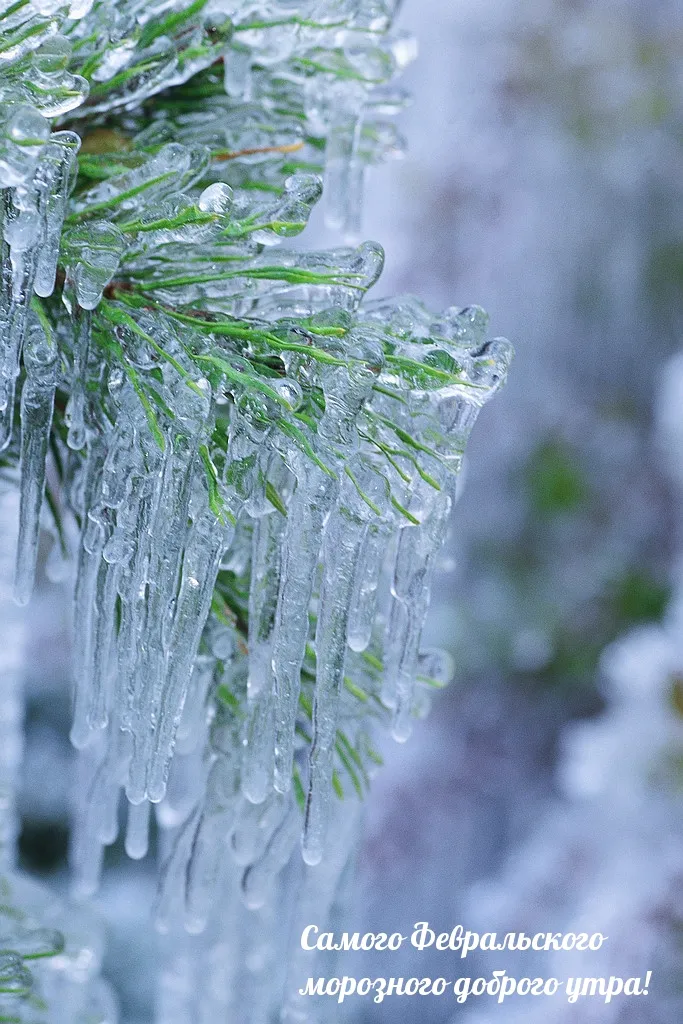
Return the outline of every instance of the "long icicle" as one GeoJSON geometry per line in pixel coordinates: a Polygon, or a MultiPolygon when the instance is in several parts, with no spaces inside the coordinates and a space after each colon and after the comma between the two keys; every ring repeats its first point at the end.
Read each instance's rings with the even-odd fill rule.
{"type": "Polygon", "coordinates": [[[304,860],[310,865],[317,865],[322,859],[332,784],[332,771],[338,716],[339,696],[343,680],[349,616],[365,525],[342,509],[332,513],[327,524],[323,545],[323,574],[320,594],[315,641],[316,655],[316,678],[313,707],[313,740],[309,757],[309,786],[306,807],[302,848],[304,860]]]}
{"type": "MultiPolygon", "coordinates": [[[[163,799],[177,729],[182,712],[196,654],[210,608],[221,556],[229,544],[232,530],[219,524],[210,509],[196,513],[196,519],[190,532],[184,558],[181,581],[169,646],[170,653],[166,678],[163,683],[157,709],[155,732],[151,758],[148,767],[148,794],[152,803],[163,799]]],[[[203,492],[200,497],[207,502],[203,492]]]]}
{"type": "Polygon", "coordinates": [[[35,188],[17,188],[2,191],[4,202],[3,233],[4,239],[2,257],[3,262],[2,291],[0,304],[0,452],[8,447],[12,439],[16,381],[19,375],[21,350],[26,332],[40,233],[40,219],[36,205],[37,195],[35,188]]]}
{"type": "Polygon", "coordinates": [[[280,578],[282,544],[287,520],[276,510],[255,521],[253,528],[251,578],[249,602],[249,632],[248,719],[242,769],[242,792],[255,805],[264,801],[273,784],[275,735],[274,730],[272,640],[280,578]]]}
{"type": "Polygon", "coordinates": [[[275,681],[275,755],[274,786],[280,793],[288,793],[291,786],[295,727],[300,691],[300,677],[309,629],[309,606],[313,589],[324,523],[334,497],[334,482],[315,466],[306,466],[290,504],[283,554],[281,577],[273,645],[273,666],[275,681]]]}
{"type": "Polygon", "coordinates": [[[78,748],[85,747],[92,735],[90,723],[92,669],[94,656],[93,645],[95,613],[95,595],[102,554],[106,540],[105,528],[100,520],[94,521],[89,514],[105,457],[104,438],[96,437],[90,443],[86,462],[84,508],[78,559],[74,600],[74,633],[73,656],[74,700],[73,722],[70,734],[71,742],[78,748]]]}
{"type": "Polygon", "coordinates": [[[15,600],[22,606],[29,600],[34,584],[39,534],[40,515],[45,489],[45,474],[57,376],[57,349],[49,324],[36,317],[31,319],[24,351],[24,363],[26,374],[21,396],[21,495],[19,519],[19,532],[14,590],[15,600]]]}

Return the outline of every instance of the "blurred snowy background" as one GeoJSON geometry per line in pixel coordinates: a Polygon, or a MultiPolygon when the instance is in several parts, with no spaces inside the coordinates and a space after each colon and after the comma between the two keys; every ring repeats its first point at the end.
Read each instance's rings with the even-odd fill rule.
{"type": "MultiPolygon", "coordinates": [[[[578,968],[575,954],[523,967],[523,974],[655,974],[650,998],[603,1005],[544,1003],[537,1019],[527,1005],[473,1009],[437,999],[350,1002],[349,1011],[357,1022],[466,1020],[468,1024],[542,1019],[544,1023],[677,1024],[683,1018],[683,900],[683,572],[677,566],[683,540],[683,365],[672,358],[683,345],[683,7],[674,0],[405,0],[398,25],[419,39],[419,55],[402,82],[414,99],[400,121],[408,156],[370,174],[362,231],[386,248],[386,270],[375,294],[415,293],[435,308],[476,303],[490,311],[493,332],[512,338],[517,352],[508,387],[482,415],[471,442],[465,492],[455,514],[425,639],[452,652],[457,677],[406,747],[385,744],[386,768],[378,775],[367,811],[357,903],[347,922],[350,930],[408,931],[420,919],[442,932],[460,922],[478,931],[603,931],[610,942],[578,968]]],[[[30,607],[27,727],[21,802],[23,867],[66,888],[69,792],[67,603],[59,587],[45,582],[30,607]]],[[[117,845],[108,851],[104,887],[97,902],[110,928],[105,970],[119,992],[125,1024],[149,1024],[154,994],[150,960],[155,940],[147,920],[153,894],[154,858],[134,865],[117,845]]],[[[465,968],[453,955],[411,950],[343,960],[343,974],[454,976],[465,968]]],[[[337,244],[317,211],[304,240],[308,245],[337,244]]],[[[485,955],[466,971],[486,972],[509,963],[485,955]]]]}

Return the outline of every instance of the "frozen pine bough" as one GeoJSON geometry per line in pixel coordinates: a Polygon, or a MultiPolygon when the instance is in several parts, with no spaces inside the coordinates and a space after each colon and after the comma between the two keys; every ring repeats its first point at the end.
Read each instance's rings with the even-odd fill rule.
{"type": "Polygon", "coordinates": [[[125,847],[131,858],[145,857],[153,815],[164,857],[155,918],[168,937],[161,985],[160,1020],[266,1020],[277,1010],[293,1016],[289,933],[311,910],[333,914],[352,868],[358,806],[377,759],[372,730],[385,724],[401,742],[449,673],[448,658],[420,647],[435,560],[443,541],[467,438],[481,407],[503,382],[511,353],[507,342],[487,339],[487,317],[477,306],[431,314],[416,299],[365,301],[382,268],[383,251],[374,243],[311,253],[280,244],[303,229],[325,182],[328,219],[349,237],[355,235],[365,165],[396,153],[401,145],[388,116],[402,104],[392,79],[411,54],[411,44],[391,29],[394,3],[378,0],[313,2],[71,3],[23,0],[0,9],[0,165],[2,244],[0,295],[0,444],[5,471],[19,476],[20,510],[14,593],[19,605],[31,597],[41,523],[55,538],[47,569],[58,576],[74,566],[74,707],[71,739],[80,752],[72,861],[76,890],[86,896],[97,888],[104,847],[117,838],[121,799],[127,808],[125,847]]]}

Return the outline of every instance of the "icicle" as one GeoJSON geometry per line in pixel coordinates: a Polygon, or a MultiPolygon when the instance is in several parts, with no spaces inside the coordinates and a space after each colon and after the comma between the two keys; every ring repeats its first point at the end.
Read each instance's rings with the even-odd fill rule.
{"type": "MultiPolygon", "coordinates": [[[[112,635],[115,628],[115,618],[117,566],[110,565],[102,557],[99,563],[96,579],[90,643],[91,653],[89,664],[90,677],[90,691],[87,718],[88,725],[91,730],[104,729],[108,724],[111,702],[109,654],[112,635]]],[[[98,545],[98,551],[101,556],[107,545],[98,545]]]]}
{"type": "Polygon", "coordinates": [[[310,865],[318,864],[322,858],[332,786],[332,774],[340,689],[343,681],[349,612],[354,589],[357,566],[365,525],[342,509],[331,515],[327,525],[323,547],[323,574],[320,594],[315,642],[316,654],[316,679],[313,708],[313,739],[309,759],[309,787],[304,826],[303,847],[304,860],[310,865]]]}
{"type": "MultiPolygon", "coordinates": [[[[157,802],[164,797],[169,765],[175,741],[175,734],[182,712],[196,654],[201,636],[210,608],[221,555],[229,543],[229,530],[218,522],[210,509],[198,514],[189,537],[184,559],[182,575],[169,647],[170,652],[167,673],[159,698],[152,756],[148,768],[148,792],[150,801],[157,802]]],[[[209,501],[203,491],[199,500],[209,501]]]]}
{"type": "Polygon", "coordinates": [[[157,823],[164,836],[171,830],[176,828],[184,822],[193,809],[203,797],[206,787],[206,765],[204,759],[204,744],[200,743],[189,755],[176,752],[172,762],[164,800],[153,806],[157,823]]]}
{"type": "Polygon", "coordinates": [[[185,889],[186,868],[189,861],[201,813],[199,808],[195,807],[176,835],[171,854],[163,865],[153,912],[153,917],[156,929],[163,933],[167,933],[178,913],[178,905],[182,900],[185,889]]]}
{"type": "Polygon", "coordinates": [[[25,185],[32,177],[49,133],[49,122],[31,106],[23,103],[8,103],[0,113],[0,187],[5,188],[25,185]]]}
{"type": "Polygon", "coordinates": [[[148,797],[147,781],[154,741],[154,726],[160,704],[159,697],[167,669],[167,664],[169,611],[176,593],[182,562],[184,547],[188,537],[188,512],[195,467],[194,453],[188,449],[188,442],[178,438],[176,450],[165,458],[164,474],[158,494],[158,504],[149,527],[150,540],[149,559],[142,582],[147,584],[148,596],[138,602],[139,622],[136,627],[137,648],[132,651],[134,668],[129,691],[130,707],[129,725],[134,736],[134,754],[126,790],[128,799],[137,804],[148,797]]]}
{"type": "Polygon", "coordinates": [[[275,619],[280,573],[280,551],[287,521],[277,510],[256,520],[253,529],[251,579],[249,602],[249,633],[248,637],[249,657],[248,691],[250,696],[255,696],[268,686],[272,674],[270,644],[275,619]]]}
{"type": "Polygon", "coordinates": [[[26,331],[29,306],[32,290],[40,228],[40,221],[35,202],[35,189],[16,188],[4,192],[3,250],[0,254],[3,263],[2,290],[0,303],[0,452],[11,442],[14,413],[15,382],[19,374],[20,354],[26,331]]]}
{"type": "Polygon", "coordinates": [[[309,629],[309,608],[317,566],[324,522],[334,501],[335,482],[314,465],[309,464],[304,469],[289,507],[282,562],[280,587],[273,640],[273,668],[275,680],[275,753],[274,786],[280,793],[288,793],[291,786],[295,726],[299,700],[300,676],[309,629]]]}
{"type": "Polygon", "coordinates": [[[257,805],[245,800],[239,807],[231,842],[233,854],[238,865],[246,866],[258,860],[262,855],[275,829],[283,819],[287,806],[287,798],[271,790],[267,798],[257,805]]]}
{"type": "Polygon", "coordinates": [[[217,813],[204,813],[201,817],[194,840],[186,874],[186,903],[184,926],[189,934],[198,934],[205,930],[216,897],[220,879],[226,867],[226,840],[229,835],[234,816],[232,809],[217,813]]]}
{"type": "Polygon", "coordinates": [[[217,895],[217,888],[226,860],[226,845],[233,825],[239,792],[238,766],[235,759],[222,757],[214,763],[208,778],[206,804],[193,843],[187,873],[185,927],[188,932],[196,934],[204,930],[213,904],[217,895]]]}
{"type": "Polygon", "coordinates": [[[76,160],[81,140],[76,133],[69,131],[59,131],[51,135],[46,146],[43,161],[49,169],[44,178],[45,185],[41,190],[40,208],[44,218],[44,237],[38,254],[34,285],[34,289],[37,295],[44,297],[51,295],[54,289],[62,229],[71,185],[76,167],[76,160]]]}
{"type": "Polygon", "coordinates": [[[71,42],[66,36],[57,34],[46,38],[32,55],[32,67],[30,72],[32,84],[31,93],[32,102],[44,117],[60,117],[81,105],[88,95],[89,85],[86,79],[79,75],[73,75],[67,69],[72,56],[71,42]]]}
{"type": "Polygon", "coordinates": [[[23,748],[23,698],[24,669],[27,635],[25,617],[11,599],[11,590],[19,501],[16,488],[0,491],[0,744],[0,866],[3,876],[16,857],[16,839],[19,833],[19,818],[16,799],[20,782],[19,770],[23,748]]]}
{"type": "Polygon", "coordinates": [[[85,400],[86,378],[89,353],[92,315],[89,309],[81,309],[76,312],[77,319],[76,330],[73,347],[73,364],[71,393],[67,405],[65,418],[68,425],[67,445],[73,450],[81,450],[85,445],[87,438],[85,420],[85,400]]]}
{"type": "Polygon", "coordinates": [[[155,521],[165,479],[163,459],[168,459],[167,453],[162,457],[159,451],[150,448],[146,455],[148,470],[132,481],[130,514],[132,523],[130,534],[132,551],[122,570],[119,582],[119,594],[121,598],[121,619],[116,640],[117,654],[117,687],[115,699],[123,728],[132,732],[139,681],[136,668],[142,642],[142,633],[147,605],[147,574],[152,545],[152,527],[155,521]]]}
{"type": "Polygon", "coordinates": [[[94,653],[93,671],[94,709],[91,718],[92,728],[101,728],[106,725],[113,700],[111,689],[111,653],[116,627],[116,605],[118,597],[118,583],[120,572],[120,563],[113,561],[112,542],[117,540],[115,532],[108,540],[103,549],[103,563],[98,574],[96,598],[96,619],[93,639],[94,653]]]}
{"type": "Polygon", "coordinates": [[[392,733],[396,740],[403,742],[410,736],[413,698],[418,661],[420,636],[429,603],[431,576],[436,556],[443,542],[450,503],[449,495],[441,494],[422,526],[403,528],[398,546],[392,591],[394,596],[387,631],[385,651],[385,679],[382,694],[383,701],[394,710],[392,733]]]}
{"type": "MultiPolygon", "coordinates": [[[[322,863],[315,867],[304,867],[293,912],[291,935],[300,936],[307,925],[315,921],[321,930],[346,922],[352,902],[348,891],[349,878],[353,877],[363,806],[362,801],[350,797],[342,801],[335,800],[331,815],[329,838],[322,863]]],[[[300,942],[287,944],[287,983],[285,987],[283,1005],[277,1007],[283,1024],[301,1024],[309,1019],[308,997],[303,996],[300,978],[315,972],[319,965],[318,954],[302,949],[300,942]]],[[[349,966],[343,958],[349,955],[342,953],[340,966],[349,966]]],[[[327,959],[330,953],[324,953],[326,966],[333,967],[327,959]]]]}
{"type": "Polygon", "coordinates": [[[90,311],[96,308],[102,297],[105,288],[111,282],[127,245],[126,238],[115,224],[101,220],[91,220],[69,228],[63,235],[63,245],[67,256],[65,300],[73,305],[69,292],[73,291],[74,299],[82,309],[90,311]]]}
{"type": "Polygon", "coordinates": [[[19,521],[19,534],[15,580],[15,600],[22,605],[27,604],[32,591],[35,574],[41,509],[45,487],[45,468],[53,409],[57,367],[57,350],[50,327],[36,318],[30,324],[28,338],[24,350],[24,363],[26,374],[21,397],[21,499],[19,521]]]}
{"type": "Polygon", "coordinates": [[[207,694],[213,680],[215,659],[198,654],[193,668],[186,699],[176,735],[176,749],[178,754],[189,754],[197,749],[206,732],[207,714],[207,694]]]}
{"type": "Polygon", "coordinates": [[[255,804],[260,804],[266,797],[273,783],[275,742],[274,727],[274,711],[273,690],[271,686],[257,694],[250,702],[248,718],[244,742],[244,763],[242,783],[242,790],[247,799],[255,804]]]}
{"type": "MultiPolygon", "coordinates": [[[[275,789],[287,794],[291,784],[295,724],[299,700],[300,676],[308,633],[308,612],[325,522],[333,507],[339,490],[339,484],[308,460],[302,465],[297,488],[289,506],[273,647],[273,666],[275,677],[275,718],[276,722],[275,789]]],[[[353,452],[357,443],[356,417],[373,384],[382,361],[381,345],[372,330],[351,334],[346,340],[348,355],[353,361],[350,367],[327,367],[321,377],[325,399],[325,412],[318,426],[318,438],[331,450],[353,452]]],[[[368,512],[351,480],[353,473],[344,475],[344,486],[349,488],[350,502],[347,507],[353,508],[359,503],[368,512]]],[[[349,594],[343,597],[344,612],[343,653],[346,641],[349,594]]],[[[362,540],[362,529],[353,539],[354,548],[362,540]]],[[[355,569],[351,568],[351,588],[355,569]]],[[[355,567],[357,550],[352,560],[355,567]]]]}
{"type": "Polygon", "coordinates": [[[351,650],[358,653],[367,649],[371,639],[375,616],[379,580],[389,538],[379,527],[370,525],[367,528],[363,544],[349,618],[348,635],[348,644],[351,650]]]}
{"type": "Polygon", "coordinates": [[[49,523],[46,528],[52,537],[52,541],[45,565],[45,573],[48,580],[54,583],[62,583],[68,578],[71,566],[68,551],[59,534],[56,530],[50,528],[49,523]]]}
{"type": "Polygon", "coordinates": [[[128,814],[125,847],[127,855],[133,859],[141,859],[145,857],[148,849],[150,806],[149,802],[145,801],[137,805],[128,803],[128,814]]]}
{"type": "Polygon", "coordinates": [[[355,189],[363,182],[358,180],[358,149],[362,125],[362,120],[358,113],[342,111],[335,119],[330,127],[325,152],[325,193],[326,201],[325,222],[329,228],[340,229],[348,235],[354,234],[358,229],[360,212],[359,207],[361,198],[355,189]]]}
{"type": "Polygon", "coordinates": [[[251,578],[249,602],[249,662],[248,693],[249,713],[243,762],[242,791],[251,802],[257,804],[263,801],[272,785],[274,764],[274,728],[272,642],[280,580],[281,552],[287,520],[276,510],[256,520],[253,528],[251,578]]]}
{"type": "Polygon", "coordinates": [[[287,863],[300,835],[301,821],[296,805],[292,800],[283,820],[274,833],[263,855],[245,871],[242,882],[243,898],[246,906],[252,911],[264,906],[270,889],[278,873],[287,863]]]}
{"type": "Polygon", "coordinates": [[[94,652],[93,647],[93,624],[95,616],[95,596],[98,576],[102,561],[101,556],[106,540],[104,525],[101,520],[91,519],[89,512],[104,460],[103,439],[94,439],[89,449],[86,465],[85,498],[85,511],[78,560],[74,601],[74,643],[73,650],[74,704],[73,723],[70,735],[71,741],[77,748],[83,747],[91,740],[92,732],[90,724],[91,702],[91,688],[94,652]]]}
{"type": "Polygon", "coordinates": [[[90,518],[112,520],[112,528],[102,548],[102,560],[98,570],[91,624],[92,672],[90,707],[87,720],[92,729],[105,728],[112,708],[120,717],[122,712],[120,694],[114,692],[113,665],[112,651],[116,633],[116,610],[119,593],[119,582],[133,548],[131,533],[137,520],[137,506],[135,500],[126,502],[131,482],[131,470],[137,468],[138,455],[133,431],[129,430],[122,414],[123,426],[118,425],[110,441],[99,484],[96,507],[89,512],[90,518]],[[113,525],[114,513],[117,519],[113,525]]]}
{"type": "MultiPolygon", "coordinates": [[[[318,602],[315,635],[315,688],[313,692],[313,739],[309,755],[308,789],[302,847],[303,857],[307,864],[317,864],[323,857],[332,787],[332,772],[339,711],[339,697],[343,680],[348,636],[349,615],[358,575],[363,571],[358,559],[366,536],[368,514],[373,514],[346,477],[339,508],[332,513],[326,527],[323,548],[323,579],[318,602]]],[[[373,486],[375,474],[366,474],[364,495],[373,486]]]]}
{"type": "Polygon", "coordinates": [[[83,896],[92,895],[99,886],[103,855],[103,846],[115,841],[118,830],[118,807],[122,772],[125,761],[124,749],[116,732],[107,735],[99,733],[95,742],[80,753],[78,761],[78,791],[81,795],[71,842],[71,859],[73,871],[73,887],[75,892],[83,896]]]}

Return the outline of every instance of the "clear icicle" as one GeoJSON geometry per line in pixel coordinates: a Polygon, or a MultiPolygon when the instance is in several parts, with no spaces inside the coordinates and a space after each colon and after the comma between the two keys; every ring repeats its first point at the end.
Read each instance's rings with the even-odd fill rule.
{"type": "Polygon", "coordinates": [[[359,653],[367,649],[371,639],[375,616],[379,580],[383,564],[388,540],[386,533],[376,526],[367,526],[363,544],[349,618],[348,635],[348,644],[352,651],[359,653]]]}
{"type": "Polygon", "coordinates": [[[71,844],[71,856],[74,890],[81,896],[91,895],[98,889],[103,855],[103,846],[114,842],[118,832],[118,809],[121,785],[129,754],[126,736],[119,728],[111,728],[108,735],[103,732],[96,734],[95,741],[80,753],[78,761],[78,792],[82,794],[75,819],[71,844]]]}
{"type": "Polygon", "coordinates": [[[214,666],[214,658],[198,655],[195,662],[183,711],[176,735],[176,751],[181,754],[189,754],[195,751],[205,734],[207,718],[207,694],[213,680],[214,666]]]}
{"type": "Polygon", "coordinates": [[[31,320],[27,341],[24,348],[24,363],[26,374],[21,396],[21,499],[19,521],[19,534],[15,580],[15,600],[22,605],[28,603],[34,584],[39,533],[40,514],[45,488],[45,469],[53,410],[57,368],[57,348],[50,329],[37,318],[31,320]]]}
{"type": "MultiPolygon", "coordinates": [[[[181,582],[169,646],[170,653],[166,678],[159,698],[153,751],[148,770],[148,798],[155,803],[163,799],[177,728],[182,712],[196,654],[210,608],[221,556],[229,543],[229,530],[217,522],[212,512],[208,509],[198,514],[190,535],[184,558],[181,582]]],[[[203,492],[200,499],[208,501],[203,492]]]]}
{"type": "Polygon", "coordinates": [[[248,801],[243,802],[239,809],[231,841],[233,854],[238,865],[246,866],[258,860],[263,854],[273,832],[284,816],[287,806],[287,798],[272,790],[264,802],[256,805],[248,801]]]}
{"type": "Polygon", "coordinates": [[[92,315],[89,309],[79,309],[77,315],[76,335],[74,339],[72,381],[71,394],[67,404],[66,419],[68,426],[67,445],[73,450],[81,450],[85,445],[87,437],[85,419],[86,377],[90,343],[92,315]]]}
{"type": "Polygon", "coordinates": [[[2,259],[3,264],[0,301],[0,451],[5,449],[11,442],[14,413],[14,401],[16,381],[19,374],[21,349],[26,331],[29,307],[33,284],[38,243],[40,236],[40,220],[36,204],[35,189],[15,188],[1,193],[4,205],[2,259]]]}
{"type": "Polygon", "coordinates": [[[197,748],[190,754],[181,754],[177,750],[171,766],[165,799],[154,806],[156,821],[162,832],[161,838],[164,843],[171,830],[176,828],[184,821],[203,795],[206,788],[206,766],[204,760],[204,744],[200,741],[197,748]]]}
{"type": "Polygon", "coordinates": [[[441,494],[421,527],[407,527],[402,531],[397,550],[393,587],[393,599],[387,631],[385,654],[385,679],[382,694],[383,701],[394,710],[392,734],[397,741],[404,742],[409,737],[412,727],[411,719],[419,653],[420,636],[429,603],[431,579],[435,559],[444,539],[450,500],[446,494],[441,494]]]}
{"type": "MultiPolygon", "coordinates": [[[[84,747],[92,737],[90,722],[92,694],[91,688],[94,652],[93,647],[93,625],[95,617],[95,595],[106,537],[103,521],[92,518],[85,512],[78,558],[74,603],[74,635],[73,654],[74,702],[73,723],[70,735],[71,741],[78,749],[84,747]]],[[[98,439],[91,443],[86,463],[85,498],[85,509],[89,510],[104,460],[103,442],[98,439]]]]}
{"type": "Polygon", "coordinates": [[[263,855],[245,871],[242,882],[243,901],[250,910],[256,910],[264,906],[268,897],[268,893],[278,873],[286,864],[299,838],[301,825],[300,815],[295,803],[292,801],[282,821],[271,838],[263,855]]]}
{"type": "Polygon", "coordinates": [[[341,229],[349,236],[358,231],[360,197],[357,193],[357,186],[361,184],[358,177],[358,149],[362,125],[361,119],[356,112],[342,112],[342,116],[335,119],[330,129],[326,147],[325,178],[325,191],[326,203],[325,220],[328,227],[335,229],[341,229]]]}
{"type": "MultiPolygon", "coordinates": [[[[335,800],[330,821],[330,835],[323,862],[315,867],[304,867],[294,912],[291,934],[301,936],[304,928],[312,922],[318,923],[321,929],[344,922],[348,915],[348,879],[353,870],[358,845],[363,803],[351,797],[342,801],[335,800]]],[[[287,969],[288,981],[285,987],[284,1005],[279,1008],[282,1024],[301,1024],[311,1021],[309,1000],[300,986],[300,978],[316,972],[322,974],[325,969],[320,961],[325,957],[325,967],[332,967],[328,959],[330,953],[316,954],[302,948],[300,942],[288,943],[287,969]]],[[[343,959],[346,954],[341,953],[339,966],[347,966],[343,959]]]]}
{"type": "Polygon", "coordinates": [[[3,103],[3,108],[0,112],[0,188],[22,187],[31,179],[49,134],[49,123],[37,110],[25,103],[3,103]]]}
{"type": "Polygon", "coordinates": [[[244,742],[244,760],[242,790],[247,799],[254,804],[260,804],[266,797],[273,784],[275,739],[274,728],[274,703],[272,686],[263,690],[250,700],[248,717],[244,742]]]}
{"type": "Polygon", "coordinates": [[[139,582],[149,587],[147,598],[137,602],[138,622],[135,626],[137,645],[130,653],[133,659],[129,697],[131,710],[130,727],[134,737],[134,753],[126,792],[130,802],[137,803],[148,797],[147,781],[154,741],[154,725],[159,704],[159,696],[167,668],[167,628],[170,609],[176,592],[188,530],[188,512],[196,461],[186,443],[179,441],[175,451],[166,456],[163,477],[155,496],[158,502],[150,521],[149,560],[143,570],[146,574],[139,582]]]}
{"type": "Polygon", "coordinates": [[[227,49],[224,58],[224,85],[226,94],[231,97],[242,102],[249,102],[251,87],[251,75],[252,53],[249,48],[233,46],[227,49]]]}
{"type": "Polygon", "coordinates": [[[216,898],[220,880],[226,866],[226,839],[229,835],[234,816],[231,808],[222,812],[202,815],[195,835],[186,872],[186,900],[184,926],[189,934],[199,934],[205,929],[216,898]]]}
{"type": "MultiPolygon", "coordinates": [[[[93,609],[92,664],[91,695],[88,722],[91,729],[101,729],[107,726],[112,702],[110,653],[115,623],[117,592],[118,564],[110,565],[103,556],[99,566],[95,590],[95,605],[93,609]]],[[[102,555],[105,551],[111,539],[102,547],[102,555]]]]}
{"type": "Polygon", "coordinates": [[[125,845],[126,854],[133,859],[143,859],[147,854],[149,839],[149,829],[150,805],[148,801],[144,801],[140,804],[136,805],[128,803],[128,812],[125,845]]]}
{"type": "Polygon", "coordinates": [[[291,786],[295,727],[300,691],[300,676],[309,629],[309,607],[315,578],[323,526],[334,498],[334,481],[315,466],[307,466],[301,477],[289,507],[283,554],[280,587],[273,642],[273,666],[275,681],[275,755],[274,786],[280,793],[288,793],[291,786]]]}
{"type": "Polygon", "coordinates": [[[123,728],[129,731],[133,728],[135,701],[137,690],[136,660],[140,648],[142,626],[147,605],[146,577],[152,546],[152,528],[161,494],[164,478],[162,456],[158,451],[150,450],[147,456],[149,467],[147,472],[141,470],[139,476],[134,477],[129,511],[131,518],[131,554],[122,570],[119,586],[121,601],[121,617],[117,639],[117,692],[116,699],[123,728]]]}
{"type": "Polygon", "coordinates": [[[306,864],[315,865],[322,859],[332,787],[332,770],[338,718],[339,697],[343,679],[349,614],[353,595],[358,560],[364,533],[364,524],[342,510],[332,513],[326,528],[323,549],[323,574],[320,594],[315,642],[316,654],[316,681],[313,706],[313,740],[309,757],[309,787],[306,808],[302,849],[306,864]]]}
{"type": "Polygon", "coordinates": [[[170,855],[163,864],[153,914],[155,926],[159,932],[167,933],[178,914],[178,905],[181,901],[185,888],[186,872],[201,814],[199,807],[195,807],[179,829],[175,836],[170,855]]]}
{"type": "MultiPolygon", "coordinates": [[[[104,290],[113,278],[126,247],[126,240],[115,224],[100,220],[92,220],[85,223],[78,224],[64,232],[64,244],[68,257],[66,271],[66,284],[80,307],[90,311],[96,308],[102,297],[104,290]]],[[[70,302],[69,295],[64,293],[70,302]]]]}
{"type": "Polygon", "coordinates": [[[16,845],[20,824],[16,798],[19,791],[20,765],[23,749],[23,734],[22,727],[24,711],[23,689],[27,631],[26,617],[11,600],[11,583],[14,566],[19,500],[16,489],[0,490],[0,692],[2,712],[0,716],[0,868],[4,877],[15,858],[16,845]]]}
{"type": "Polygon", "coordinates": [[[275,510],[255,521],[253,528],[251,578],[249,605],[249,655],[248,700],[249,713],[243,762],[242,791],[251,802],[257,804],[263,801],[272,787],[274,764],[274,725],[272,649],[272,639],[280,580],[281,550],[287,520],[275,510]]]}
{"type": "Polygon", "coordinates": [[[69,131],[59,131],[51,135],[45,148],[43,160],[50,170],[45,176],[45,187],[41,191],[41,200],[40,204],[44,219],[44,237],[38,256],[35,276],[34,289],[37,295],[44,297],[51,295],[54,289],[61,235],[69,193],[76,165],[76,160],[80,144],[80,138],[76,133],[69,131]]]}
{"type": "Polygon", "coordinates": [[[186,892],[185,929],[195,934],[204,930],[217,894],[217,887],[226,863],[226,845],[233,826],[239,793],[237,762],[231,758],[224,757],[218,759],[212,767],[207,783],[207,802],[196,832],[186,874],[186,892]]]}
{"type": "Polygon", "coordinates": [[[253,529],[251,579],[249,602],[249,633],[248,637],[249,657],[248,691],[250,696],[255,696],[268,686],[272,671],[271,642],[276,610],[280,575],[280,551],[287,521],[279,512],[275,511],[255,521],[253,529]]]}

